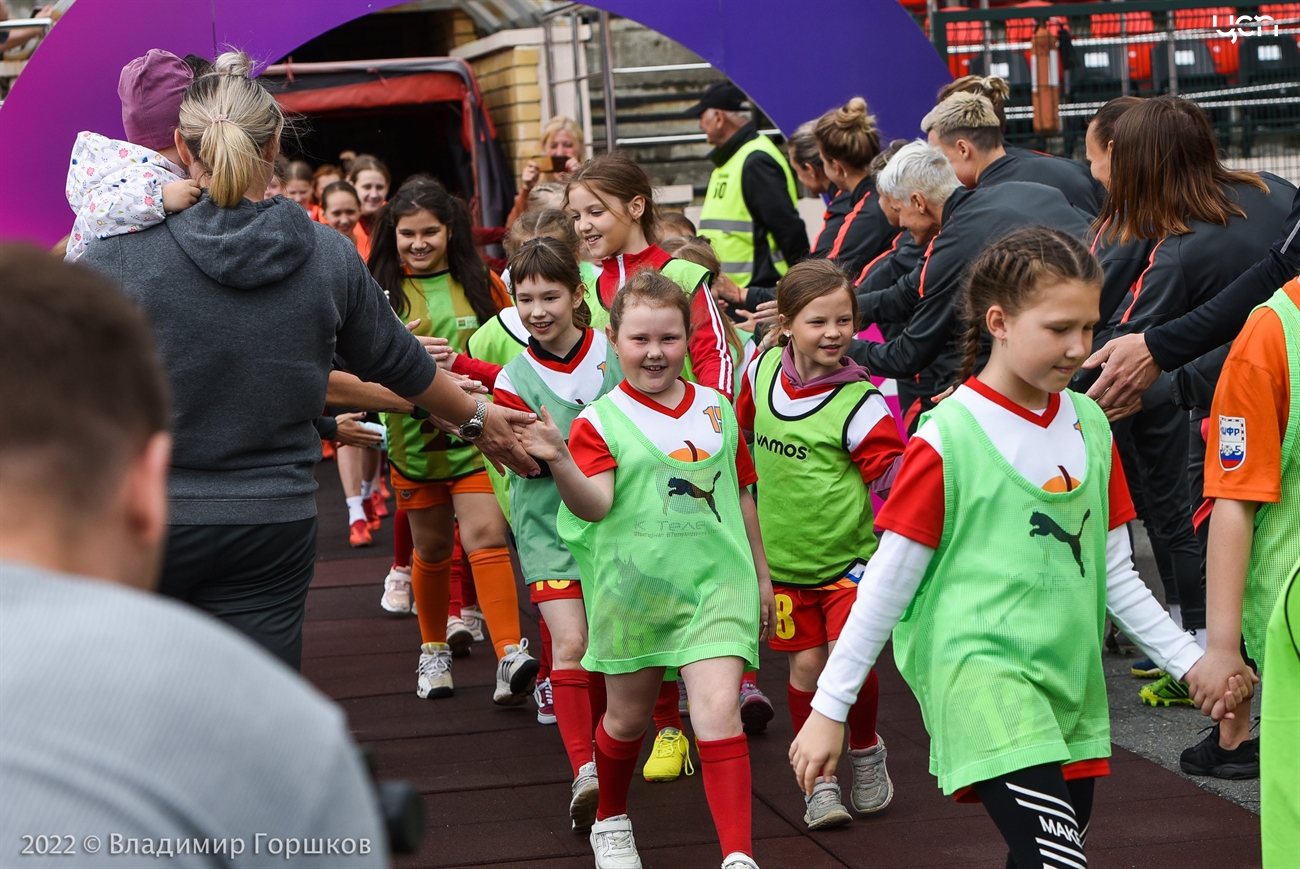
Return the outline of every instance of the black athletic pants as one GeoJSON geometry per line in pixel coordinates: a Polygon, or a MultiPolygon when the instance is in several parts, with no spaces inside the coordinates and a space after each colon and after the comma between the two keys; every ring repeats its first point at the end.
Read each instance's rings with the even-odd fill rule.
{"type": "Polygon", "coordinates": [[[306,596],[314,571],[317,537],[317,521],[315,517],[294,522],[257,525],[170,525],[165,562],[159,592],[190,604],[210,614],[250,637],[296,670],[301,668],[302,634],[306,596]]]}
{"type": "Polygon", "coordinates": [[[1202,582],[1201,549],[1193,530],[1188,477],[1189,448],[1187,412],[1171,405],[1144,410],[1112,425],[1126,477],[1140,480],[1139,516],[1146,527],[1162,570],[1167,564],[1173,576],[1161,576],[1168,586],[1170,579],[1176,588],[1184,627],[1188,629],[1205,629],[1205,596],[1202,582]]]}
{"type": "Polygon", "coordinates": [[[998,778],[976,783],[973,787],[1009,847],[1006,869],[1083,869],[1087,865],[1084,849],[1092,807],[1095,779],[1087,778],[1065,781],[1060,764],[1050,763],[1019,770],[998,778]]]}

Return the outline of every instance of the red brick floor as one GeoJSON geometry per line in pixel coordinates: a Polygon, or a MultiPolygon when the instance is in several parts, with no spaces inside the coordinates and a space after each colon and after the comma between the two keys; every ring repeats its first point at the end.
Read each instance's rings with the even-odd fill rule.
{"type": "MultiPolygon", "coordinates": [[[[571,773],[555,728],[538,725],[533,706],[509,710],[493,706],[494,662],[490,645],[477,644],[471,657],[455,662],[456,697],[441,701],[420,701],[414,694],[419,635],[414,617],[390,617],[377,606],[389,558],[379,555],[320,562],[307,605],[303,674],[345,708],[357,741],[373,746],[382,777],[413,780],[425,795],[428,827],[421,853],[396,860],[397,867],[516,867],[520,869],[576,869],[593,865],[586,839],[570,833],[567,809],[571,773]]],[[[897,790],[892,806],[878,817],[857,820],[846,828],[809,835],[802,822],[803,804],[785,757],[792,733],[785,705],[785,657],[765,650],[759,682],[778,708],[768,733],[750,739],[753,772],[755,857],[765,869],[839,867],[971,867],[1004,869],[1006,851],[995,828],[978,805],[958,805],[941,795],[927,769],[928,740],[916,703],[888,657],[881,663],[880,731],[889,749],[889,769],[897,790]]],[[[1092,869],[1131,867],[1186,869],[1242,869],[1261,865],[1257,817],[1138,756],[1116,747],[1110,777],[1099,783],[1087,849],[1092,869]]],[[[721,858],[698,774],[667,784],[633,783],[629,803],[646,869],[716,869],[721,858]]],[[[525,603],[524,632],[538,644],[537,623],[525,603]]],[[[839,774],[848,781],[846,761],[839,774]]]]}

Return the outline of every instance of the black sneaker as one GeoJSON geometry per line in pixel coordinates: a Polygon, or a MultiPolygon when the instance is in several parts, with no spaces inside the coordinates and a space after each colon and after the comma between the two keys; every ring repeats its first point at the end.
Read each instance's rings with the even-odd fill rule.
{"type": "Polygon", "coordinates": [[[1222,748],[1219,744],[1220,726],[1216,723],[1201,742],[1183,751],[1180,757],[1180,767],[1185,774],[1196,776],[1207,776],[1231,780],[1255,779],[1259,777],[1259,741],[1257,737],[1242,742],[1237,748],[1230,750],[1222,748]]]}

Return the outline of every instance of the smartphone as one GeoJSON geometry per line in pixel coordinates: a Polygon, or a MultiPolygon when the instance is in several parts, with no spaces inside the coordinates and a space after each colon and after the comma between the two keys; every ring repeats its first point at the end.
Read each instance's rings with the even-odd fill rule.
{"type": "Polygon", "coordinates": [[[565,171],[569,158],[566,156],[557,156],[551,155],[544,159],[549,160],[550,169],[546,170],[555,173],[561,173],[565,171]]]}

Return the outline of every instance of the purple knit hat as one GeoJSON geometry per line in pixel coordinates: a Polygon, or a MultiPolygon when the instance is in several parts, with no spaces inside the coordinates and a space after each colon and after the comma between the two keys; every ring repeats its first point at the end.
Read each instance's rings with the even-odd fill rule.
{"type": "Polygon", "coordinates": [[[118,92],[122,107],[122,117],[127,141],[157,151],[172,147],[174,143],[174,132],[178,125],[179,110],[187,88],[193,79],[193,72],[183,60],[165,50],[151,49],[145,56],[134,59],[124,66],[119,79],[118,92]]]}

